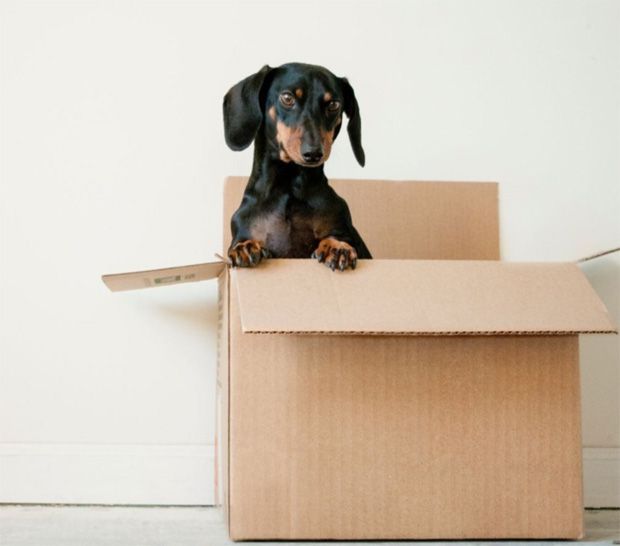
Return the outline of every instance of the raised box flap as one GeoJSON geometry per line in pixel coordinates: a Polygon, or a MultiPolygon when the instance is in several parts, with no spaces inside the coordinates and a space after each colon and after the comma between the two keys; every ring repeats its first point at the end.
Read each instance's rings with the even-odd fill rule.
{"type": "Polygon", "coordinates": [[[389,260],[362,260],[355,271],[334,272],[312,260],[268,260],[255,269],[234,269],[232,275],[239,301],[242,328],[245,333],[428,335],[479,335],[508,334],[531,335],[617,332],[605,307],[577,266],[572,263],[512,263],[489,261],[389,260]]]}
{"type": "Polygon", "coordinates": [[[106,286],[112,291],[123,291],[162,286],[181,283],[202,281],[218,277],[227,265],[221,261],[149,270],[116,274],[103,275],[102,279],[106,286]]]}

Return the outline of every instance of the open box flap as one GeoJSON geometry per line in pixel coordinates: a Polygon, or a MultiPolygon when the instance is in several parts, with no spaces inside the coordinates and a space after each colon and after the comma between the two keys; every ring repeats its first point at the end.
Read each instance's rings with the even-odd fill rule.
{"type": "Polygon", "coordinates": [[[255,270],[234,269],[232,275],[238,295],[242,327],[244,333],[288,333],[418,335],[452,335],[517,334],[526,335],[592,333],[613,333],[616,329],[605,307],[575,263],[510,263],[490,261],[400,260],[360,260],[356,271],[334,272],[312,260],[268,260],[255,270]]]}
{"type": "Polygon", "coordinates": [[[111,291],[122,291],[161,286],[166,286],[172,284],[201,281],[218,277],[227,265],[223,262],[219,261],[205,263],[157,269],[116,274],[103,275],[102,280],[111,291]]]}

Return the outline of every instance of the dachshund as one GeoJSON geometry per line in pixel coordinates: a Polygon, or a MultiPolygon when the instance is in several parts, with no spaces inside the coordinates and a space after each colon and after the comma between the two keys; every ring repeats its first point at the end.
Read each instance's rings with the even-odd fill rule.
{"type": "Polygon", "coordinates": [[[371,259],[371,254],[353,224],[347,203],[330,186],[322,168],[342,125],[343,112],[348,118],[347,131],[355,157],[362,167],[365,163],[365,155],[361,142],[361,122],[358,104],[353,89],[346,78],[339,78],[321,66],[298,63],[289,63],[275,68],[267,66],[233,86],[224,97],[223,106],[225,140],[232,150],[244,150],[254,141],[254,154],[252,171],[240,205],[231,219],[232,242],[227,254],[234,267],[250,267],[258,265],[264,258],[314,258],[334,270],[355,269],[358,259],[371,259]]]}

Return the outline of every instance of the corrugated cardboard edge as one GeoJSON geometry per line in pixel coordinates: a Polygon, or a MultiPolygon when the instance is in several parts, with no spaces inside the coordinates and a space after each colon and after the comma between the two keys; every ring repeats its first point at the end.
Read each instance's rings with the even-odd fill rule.
{"type": "Polygon", "coordinates": [[[225,311],[223,282],[224,272],[218,277],[218,294],[217,303],[218,309],[217,342],[216,377],[216,395],[214,445],[215,456],[214,457],[214,505],[221,508],[223,501],[221,487],[221,477],[220,466],[222,462],[221,446],[222,428],[221,394],[223,381],[222,378],[222,368],[224,360],[226,356],[224,349],[224,342],[223,338],[225,329],[224,322],[225,311]]]}
{"type": "Polygon", "coordinates": [[[218,278],[218,347],[217,364],[216,405],[215,454],[215,505],[222,510],[222,517],[228,529],[230,525],[230,477],[229,449],[230,436],[229,432],[230,422],[230,355],[230,278],[229,269],[225,268],[218,278]]]}
{"type": "Polygon", "coordinates": [[[230,277],[228,268],[224,268],[218,278],[218,345],[216,397],[215,462],[215,505],[223,511],[223,518],[228,528],[230,518],[229,489],[229,471],[230,467],[229,458],[229,429],[230,401],[229,387],[230,365],[230,311],[230,277]]]}
{"type": "Polygon", "coordinates": [[[229,268],[224,272],[225,280],[226,313],[225,317],[226,323],[226,341],[227,345],[226,364],[226,402],[226,450],[225,455],[226,473],[225,478],[226,482],[225,487],[225,500],[224,504],[226,527],[230,530],[230,514],[231,510],[230,503],[230,414],[230,338],[231,334],[230,329],[230,279],[229,268]]]}
{"type": "Polygon", "coordinates": [[[582,508],[581,513],[581,517],[579,521],[579,531],[575,539],[578,540],[585,538],[584,501],[584,483],[583,460],[583,424],[581,415],[583,411],[582,402],[582,386],[580,368],[581,370],[580,345],[580,340],[577,336],[575,349],[576,357],[576,365],[577,369],[575,398],[579,417],[577,420],[579,443],[580,450],[578,454],[580,483],[581,487],[579,493],[580,499],[579,504],[582,508]]]}
{"type": "Polygon", "coordinates": [[[618,334],[618,329],[608,330],[550,331],[445,331],[409,332],[405,331],[399,332],[366,331],[362,332],[356,331],[278,331],[251,329],[243,329],[243,334],[300,335],[341,336],[378,336],[433,337],[483,336],[550,336],[590,334],[618,334]]]}

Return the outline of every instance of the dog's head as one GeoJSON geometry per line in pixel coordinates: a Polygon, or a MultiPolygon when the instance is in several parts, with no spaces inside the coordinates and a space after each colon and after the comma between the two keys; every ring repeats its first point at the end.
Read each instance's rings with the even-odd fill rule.
{"type": "Polygon", "coordinates": [[[361,141],[361,121],[357,101],[352,87],[346,79],[337,77],[323,67],[298,63],[289,63],[276,68],[265,66],[258,72],[246,78],[231,88],[225,96],[223,105],[225,136],[228,146],[234,150],[243,150],[253,142],[260,129],[264,128],[266,138],[279,155],[281,161],[292,162],[305,167],[316,167],[323,164],[329,157],[332,145],[341,128],[343,111],[349,119],[347,129],[355,156],[360,165],[364,166],[365,156],[361,141]]]}

